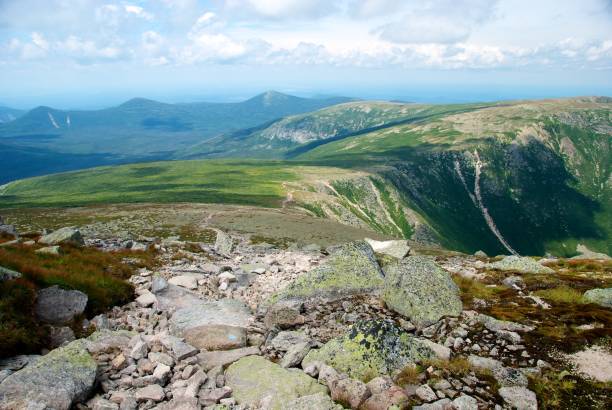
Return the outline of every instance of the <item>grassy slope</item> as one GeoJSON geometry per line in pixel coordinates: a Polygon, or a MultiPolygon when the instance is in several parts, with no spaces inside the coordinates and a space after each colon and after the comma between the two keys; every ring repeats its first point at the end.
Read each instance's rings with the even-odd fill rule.
{"type": "Polygon", "coordinates": [[[48,206],[67,206],[84,204],[111,203],[153,202],[165,203],[179,202],[224,203],[255,205],[267,207],[279,206],[284,196],[281,184],[286,181],[291,181],[297,178],[295,171],[285,164],[273,161],[264,162],[221,160],[217,161],[182,161],[160,162],[110,167],[102,167],[90,170],[39,177],[18,181],[9,185],[0,191],[0,207],[48,206]]]}

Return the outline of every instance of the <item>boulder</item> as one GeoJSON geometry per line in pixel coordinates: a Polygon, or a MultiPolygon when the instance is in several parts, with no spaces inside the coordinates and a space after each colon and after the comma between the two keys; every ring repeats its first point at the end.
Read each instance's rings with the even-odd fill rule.
{"type": "Polygon", "coordinates": [[[399,259],[406,257],[410,252],[410,247],[407,240],[399,240],[379,241],[367,238],[364,240],[371,246],[375,253],[386,255],[399,259]]]}
{"type": "Polygon", "coordinates": [[[343,378],[333,382],[330,386],[331,396],[334,401],[341,404],[346,407],[356,410],[360,408],[361,404],[372,395],[365,383],[359,380],[347,378],[343,378]]]}
{"type": "Polygon", "coordinates": [[[60,254],[60,248],[59,244],[54,246],[50,246],[41,248],[36,250],[35,253],[40,254],[49,255],[53,255],[55,256],[60,254]]]}
{"type": "Polygon", "coordinates": [[[533,259],[528,257],[524,257],[512,255],[510,256],[505,256],[502,260],[487,264],[488,268],[504,271],[512,271],[524,273],[554,273],[554,270],[542,265],[533,259]]]}
{"type": "Polygon", "coordinates": [[[192,290],[197,289],[198,285],[197,280],[198,280],[197,276],[193,275],[179,275],[173,277],[168,280],[168,283],[174,285],[182,287],[188,289],[192,290]]]}
{"type": "Polygon", "coordinates": [[[68,227],[64,227],[50,233],[41,237],[38,241],[40,244],[49,245],[57,245],[66,243],[70,243],[76,245],[84,245],[84,240],[79,230],[74,228],[68,227]]]}
{"type": "Polygon", "coordinates": [[[216,232],[216,238],[214,246],[215,251],[219,254],[226,257],[230,255],[233,249],[233,240],[229,235],[222,231],[217,229],[216,232]]]}
{"type": "Polygon", "coordinates": [[[156,296],[152,293],[148,291],[147,291],[143,293],[134,301],[141,307],[148,307],[154,305],[157,301],[157,300],[156,296]]]}
{"type": "Polygon", "coordinates": [[[42,357],[34,363],[10,375],[0,385],[0,408],[13,409],[23,408],[34,409],[70,409],[73,405],[86,399],[92,391],[96,378],[97,364],[85,348],[85,342],[78,340],[63,347],[54,350],[42,357]]]}
{"type": "Polygon", "coordinates": [[[605,307],[612,308],[612,288],[596,288],[585,292],[583,296],[584,301],[591,303],[597,304],[605,307]]]}
{"type": "Polygon", "coordinates": [[[252,323],[253,318],[248,307],[240,301],[233,299],[224,299],[212,302],[202,302],[176,311],[170,321],[172,333],[183,338],[190,344],[200,349],[213,350],[221,350],[238,348],[246,345],[246,329],[252,323]]]}
{"type": "Polygon", "coordinates": [[[241,359],[229,366],[225,373],[226,385],[232,388],[233,396],[239,404],[254,407],[265,401],[267,409],[274,410],[283,410],[286,403],[301,397],[327,392],[327,388],[321,385],[314,379],[299,370],[293,369],[284,369],[278,365],[259,356],[249,356],[241,359]]]}
{"type": "Polygon", "coordinates": [[[281,301],[269,307],[264,318],[264,323],[267,328],[277,327],[281,329],[285,329],[304,324],[305,319],[301,312],[304,304],[298,301],[284,300],[286,301],[281,301]]]}
{"type": "Polygon", "coordinates": [[[508,367],[504,367],[502,362],[494,359],[470,355],[468,358],[470,365],[475,368],[491,371],[494,377],[501,386],[508,387],[515,386],[526,387],[528,383],[528,380],[524,373],[519,369],[508,367]]]}
{"type": "Polygon", "coordinates": [[[11,280],[19,278],[22,276],[21,273],[10,269],[5,268],[0,266],[0,282],[6,281],[7,280],[11,280]]]}
{"type": "Polygon", "coordinates": [[[502,398],[506,407],[504,408],[527,410],[538,410],[536,394],[532,391],[524,387],[513,386],[515,387],[503,387],[499,389],[498,393],[502,398]]]}
{"type": "Polygon", "coordinates": [[[75,316],[81,315],[84,311],[88,302],[88,298],[86,294],[77,290],[65,290],[56,285],[51,287],[40,290],[37,297],[35,308],[35,313],[42,322],[46,323],[59,325],[66,324],[72,321],[75,316]]]}
{"type": "Polygon", "coordinates": [[[355,242],[342,245],[334,249],[329,257],[324,263],[305,274],[300,276],[283,290],[271,297],[268,302],[269,306],[280,300],[300,300],[319,297],[331,300],[338,299],[351,295],[378,292],[383,288],[383,274],[377,262],[372,249],[366,242],[355,242]]]}
{"type": "Polygon", "coordinates": [[[49,347],[53,349],[64,345],[75,340],[75,335],[72,329],[66,326],[60,327],[51,327],[49,334],[49,347]]]}
{"type": "Polygon", "coordinates": [[[378,376],[387,375],[394,375],[407,366],[423,360],[437,358],[436,352],[430,347],[432,342],[414,337],[405,332],[392,322],[383,320],[364,320],[356,323],[346,335],[329,341],[319,349],[314,349],[309,352],[302,362],[303,368],[312,362],[319,361],[325,363],[340,372],[345,373],[350,377],[366,381],[378,376]]]}
{"type": "Polygon", "coordinates": [[[202,352],[197,355],[198,362],[204,371],[208,371],[218,366],[225,367],[237,361],[246,356],[259,355],[260,351],[258,347],[251,346],[237,349],[222,351],[218,351],[202,352]]]}
{"type": "Polygon", "coordinates": [[[409,398],[402,388],[398,386],[392,386],[387,389],[376,393],[372,392],[373,394],[361,405],[360,410],[384,410],[393,409],[397,410],[408,409],[409,398]]]}
{"type": "Polygon", "coordinates": [[[590,250],[587,246],[582,244],[578,244],[576,250],[580,254],[571,258],[572,259],[590,259],[611,260],[610,256],[604,253],[600,253],[590,250]]]}
{"type": "Polygon", "coordinates": [[[385,268],[385,283],[382,298],[389,308],[410,319],[412,323],[420,327],[425,327],[434,323],[444,316],[457,316],[461,314],[462,306],[459,289],[452,279],[450,274],[437,265],[433,259],[423,256],[411,256],[385,268]]]}
{"type": "Polygon", "coordinates": [[[0,217],[0,233],[2,233],[10,235],[14,237],[18,237],[18,233],[14,225],[6,224],[1,216],[0,217]]]}

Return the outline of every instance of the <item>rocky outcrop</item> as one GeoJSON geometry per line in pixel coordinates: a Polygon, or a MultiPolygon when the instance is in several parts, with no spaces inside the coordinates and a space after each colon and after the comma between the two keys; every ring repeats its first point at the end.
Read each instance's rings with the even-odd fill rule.
{"type": "Polygon", "coordinates": [[[385,283],[383,293],[383,299],[387,306],[398,313],[409,318],[411,322],[420,327],[427,326],[436,322],[444,316],[458,316],[462,310],[462,303],[457,285],[453,281],[449,273],[445,271],[430,258],[422,256],[412,256],[385,268],[385,283]]]}
{"type": "Polygon", "coordinates": [[[513,255],[504,257],[502,260],[488,264],[491,269],[495,269],[503,271],[512,271],[524,273],[554,273],[554,270],[542,265],[533,259],[528,257],[522,257],[513,255]]]}
{"type": "Polygon", "coordinates": [[[88,300],[87,295],[82,292],[75,290],[65,290],[58,287],[60,286],[53,286],[48,288],[43,289],[38,292],[35,308],[35,313],[40,320],[45,323],[61,325],[69,323],[77,316],[82,314],[85,310],[88,300]]]}
{"type": "Polygon", "coordinates": [[[1,215],[0,218],[0,233],[5,234],[7,234],[14,237],[18,237],[18,233],[14,225],[6,224],[3,219],[1,215]]]}
{"type": "Polygon", "coordinates": [[[312,378],[299,370],[285,369],[259,356],[249,356],[239,360],[228,367],[225,373],[226,384],[232,389],[234,397],[238,404],[244,404],[250,406],[259,406],[272,410],[283,410],[285,404],[301,397],[313,395],[319,393],[324,393],[328,390],[312,378]]]}
{"type": "Polygon", "coordinates": [[[11,375],[0,384],[0,408],[15,409],[21,408],[34,409],[70,409],[75,403],[85,400],[92,390],[95,382],[97,366],[95,361],[86,349],[84,341],[75,341],[64,347],[54,350],[31,365],[11,375]]]}
{"type": "MultiPolygon", "coordinates": [[[[323,362],[337,370],[354,378],[366,381],[374,377],[388,374],[393,375],[408,365],[427,359],[437,358],[436,352],[430,347],[430,343],[410,335],[391,322],[379,320],[377,321],[362,321],[355,324],[348,334],[329,341],[319,349],[311,350],[302,363],[303,367],[314,362],[323,362]]],[[[438,347],[448,351],[443,345],[438,347]]]]}
{"type": "Polygon", "coordinates": [[[40,244],[49,245],[57,245],[67,243],[78,245],[84,245],[84,240],[79,230],[74,228],[68,227],[64,227],[50,233],[41,237],[38,241],[40,244]]]}
{"type": "Polygon", "coordinates": [[[336,299],[351,295],[381,291],[383,283],[383,274],[375,258],[372,248],[365,242],[354,242],[342,245],[335,249],[324,264],[299,277],[282,291],[272,297],[269,302],[273,303],[279,300],[288,299],[305,299],[319,297],[330,300],[336,299]]]}
{"type": "Polygon", "coordinates": [[[612,308],[612,288],[595,288],[597,289],[592,289],[584,293],[583,298],[586,302],[590,303],[594,303],[605,307],[612,308]]]}

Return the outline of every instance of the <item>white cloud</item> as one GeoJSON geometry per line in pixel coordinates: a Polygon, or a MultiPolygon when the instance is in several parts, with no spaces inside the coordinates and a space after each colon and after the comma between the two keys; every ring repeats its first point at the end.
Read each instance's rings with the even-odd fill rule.
{"type": "Polygon", "coordinates": [[[299,20],[316,18],[328,15],[338,10],[338,2],[326,0],[226,0],[226,7],[232,12],[242,15],[253,15],[269,19],[295,19],[299,20]]]}
{"type": "Polygon", "coordinates": [[[127,12],[125,13],[131,14],[144,19],[147,20],[153,20],[154,16],[150,13],[146,11],[142,7],[133,5],[125,5],[123,9],[127,12]]]}

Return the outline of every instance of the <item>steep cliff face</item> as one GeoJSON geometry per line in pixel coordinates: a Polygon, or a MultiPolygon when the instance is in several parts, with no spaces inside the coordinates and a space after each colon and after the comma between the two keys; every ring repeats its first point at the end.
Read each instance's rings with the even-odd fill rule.
{"type": "Polygon", "coordinates": [[[612,254],[612,245],[609,239],[612,234],[612,114],[608,103],[598,98],[557,102],[526,103],[449,116],[423,125],[394,127],[318,148],[305,156],[337,163],[345,162],[358,169],[361,161],[373,170],[370,179],[375,190],[359,180],[333,182],[335,203],[343,209],[343,219],[348,219],[347,212],[378,231],[411,238],[417,220],[441,245],[470,253],[480,249],[490,254],[514,254],[542,255],[548,252],[564,256],[575,255],[578,244],[584,244],[593,249],[612,254]],[[376,192],[383,193],[388,203],[384,209],[397,209],[397,214],[409,215],[411,230],[397,229],[383,213],[370,212],[378,202],[376,192]],[[375,166],[384,161],[384,166],[375,166]]]}

